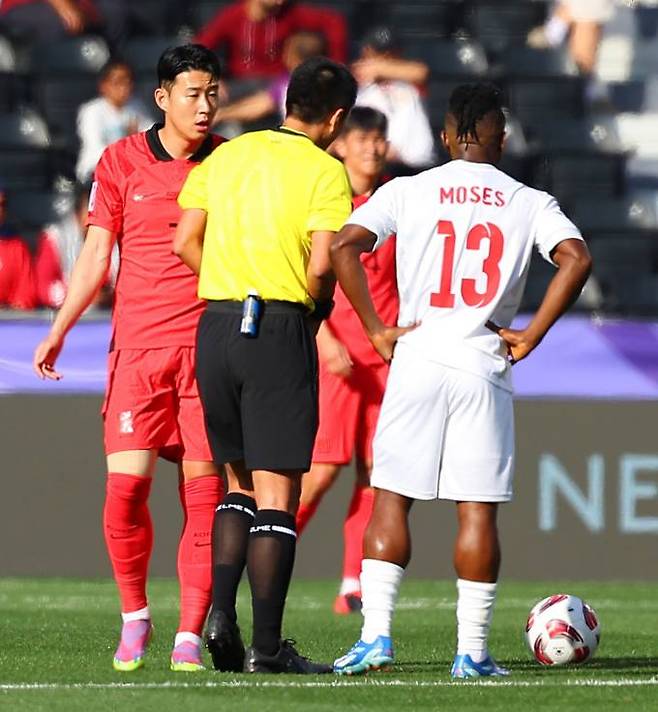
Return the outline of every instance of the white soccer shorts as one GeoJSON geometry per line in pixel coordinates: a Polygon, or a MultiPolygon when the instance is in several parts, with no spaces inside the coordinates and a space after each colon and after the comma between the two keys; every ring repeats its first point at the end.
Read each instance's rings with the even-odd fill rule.
{"type": "Polygon", "coordinates": [[[400,344],[396,347],[373,444],[374,463],[371,480],[373,486],[416,499],[427,500],[438,498],[457,501],[502,502],[511,500],[514,462],[514,426],[512,394],[481,377],[427,360],[407,346],[400,344]]]}

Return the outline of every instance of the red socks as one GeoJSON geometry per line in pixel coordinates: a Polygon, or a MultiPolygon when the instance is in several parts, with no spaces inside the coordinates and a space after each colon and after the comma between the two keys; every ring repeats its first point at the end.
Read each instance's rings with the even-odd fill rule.
{"type": "Polygon", "coordinates": [[[104,532],[107,549],[120,595],[122,613],[129,613],[147,607],[146,584],[148,567],[153,541],[153,530],[147,502],[152,482],[151,478],[117,473],[108,473],[106,496],[103,517],[104,532]]]}
{"type": "Polygon", "coordinates": [[[211,600],[212,570],[211,566],[212,540],[211,534],[215,509],[223,499],[223,485],[220,478],[213,475],[194,478],[184,483],[180,489],[185,519],[178,552],[178,574],[180,585],[180,620],[178,632],[190,632],[200,635],[204,624],[211,600]]]}
{"type": "Polygon", "coordinates": [[[321,500],[319,500],[309,505],[300,505],[297,512],[296,519],[296,529],[298,537],[300,536],[317,510],[321,500]]]}
{"type": "Polygon", "coordinates": [[[354,579],[359,580],[363,553],[363,542],[364,534],[372,513],[374,501],[374,490],[370,487],[364,487],[357,484],[354,489],[348,512],[344,524],[344,550],[343,579],[354,579]]]}

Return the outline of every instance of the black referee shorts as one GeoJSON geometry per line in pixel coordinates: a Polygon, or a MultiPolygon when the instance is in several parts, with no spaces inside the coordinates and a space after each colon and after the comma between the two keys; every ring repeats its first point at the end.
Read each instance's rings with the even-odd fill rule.
{"type": "Polygon", "coordinates": [[[316,344],[308,326],[304,307],[286,302],[264,302],[257,338],[248,338],[240,334],[242,304],[238,302],[209,302],[200,320],[197,337],[196,374],[205,414],[208,437],[216,464],[244,460],[247,469],[282,470],[309,470],[318,424],[318,381],[316,344]]]}

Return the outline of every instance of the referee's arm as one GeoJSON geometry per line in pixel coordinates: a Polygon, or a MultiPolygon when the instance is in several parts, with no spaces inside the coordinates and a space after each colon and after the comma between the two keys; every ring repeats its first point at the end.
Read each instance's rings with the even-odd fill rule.
{"type": "Polygon", "coordinates": [[[172,252],[198,276],[200,271],[204,237],[207,219],[207,211],[197,208],[183,209],[177,228],[172,247],[172,252]]]}
{"type": "Polygon", "coordinates": [[[308,293],[315,302],[330,300],[333,296],[336,282],[330,259],[330,246],[336,233],[329,231],[316,231],[311,234],[311,250],[307,273],[307,285],[308,293]]]}

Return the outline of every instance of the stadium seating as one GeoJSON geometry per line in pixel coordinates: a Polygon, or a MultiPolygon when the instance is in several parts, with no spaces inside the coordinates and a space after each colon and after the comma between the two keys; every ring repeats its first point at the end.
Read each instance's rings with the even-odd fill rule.
{"type": "Polygon", "coordinates": [[[594,267],[594,275],[600,284],[604,297],[603,309],[620,314],[647,314],[656,311],[656,296],[658,292],[658,243],[655,234],[631,240],[623,236],[599,241],[593,239],[590,244],[594,267]]]}
{"type": "Polygon", "coordinates": [[[475,41],[467,39],[460,39],[456,41],[440,40],[430,37],[402,37],[401,42],[403,56],[424,61],[428,64],[433,79],[450,79],[453,83],[484,76],[488,69],[488,62],[483,48],[475,41]]]}
{"type": "Polygon", "coordinates": [[[126,43],[123,53],[124,57],[135,73],[136,78],[139,79],[145,76],[155,77],[155,70],[159,58],[163,51],[169,47],[179,44],[179,40],[176,36],[168,35],[157,36],[134,38],[126,43]]]}
{"type": "Polygon", "coordinates": [[[40,231],[44,226],[61,220],[73,207],[74,200],[72,191],[53,192],[45,190],[37,190],[28,192],[22,191],[10,192],[9,201],[12,216],[25,231],[33,234],[40,231]]]}
{"type": "Polygon", "coordinates": [[[407,3],[400,0],[389,0],[380,3],[381,21],[395,30],[402,37],[407,37],[411,39],[421,37],[448,38],[456,31],[459,21],[461,5],[453,0],[438,0],[431,2],[427,0],[411,0],[407,3]]]}
{"type": "Polygon", "coordinates": [[[0,114],[0,180],[7,189],[30,191],[43,189],[49,186],[52,176],[52,155],[50,149],[50,136],[44,120],[33,111],[25,110],[8,114],[0,114]]]}
{"type": "Polygon", "coordinates": [[[523,47],[510,47],[500,54],[492,69],[492,77],[506,88],[510,108],[525,126],[544,124],[549,116],[551,121],[560,121],[566,118],[579,117],[584,114],[584,81],[577,73],[575,66],[564,52],[559,50],[539,50],[523,47]]]}
{"type": "Polygon", "coordinates": [[[539,157],[536,166],[534,181],[538,186],[553,192],[561,199],[567,201],[576,196],[594,195],[611,197],[623,193],[624,170],[627,154],[623,149],[611,125],[604,122],[588,119],[564,119],[560,121],[537,122],[528,129],[528,135],[538,149],[539,157]]]}
{"type": "Polygon", "coordinates": [[[0,111],[10,111],[16,108],[23,98],[21,77],[17,73],[18,65],[15,51],[10,41],[6,37],[0,36],[0,111]]]}
{"type": "Polygon", "coordinates": [[[529,30],[543,22],[546,16],[548,3],[540,0],[476,0],[471,3],[466,13],[466,26],[472,35],[478,38],[487,51],[496,54],[512,46],[524,46],[529,30]]]}
{"type": "Polygon", "coordinates": [[[28,69],[34,79],[33,86],[33,99],[49,125],[55,145],[66,148],[73,153],[77,148],[76,118],[79,105],[96,96],[97,77],[100,70],[110,57],[108,45],[101,37],[83,36],[32,47],[29,52],[28,69]]]}
{"type": "Polygon", "coordinates": [[[620,198],[602,201],[595,198],[582,198],[575,202],[569,210],[569,215],[587,236],[593,236],[596,240],[624,236],[630,239],[647,235],[658,230],[658,193],[651,191],[638,191],[620,198]]]}

